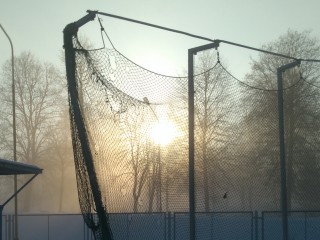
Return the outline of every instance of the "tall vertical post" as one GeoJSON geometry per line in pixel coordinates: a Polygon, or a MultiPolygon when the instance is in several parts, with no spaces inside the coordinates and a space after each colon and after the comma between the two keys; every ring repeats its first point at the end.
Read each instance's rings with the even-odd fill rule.
{"type": "MultiPolygon", "coordinates": [[[[4,29],[0,23],[0,27],[5,34],[8,39],[10,43],[11,49],[11,58],[12,78],[12,104],[13,132],[13,160],[17,162],[16,151],[16,121],[15,102],[15,87],[14,68],[14,54],[13,45],[11,39],[4,29]]],[[[18,240],[19,239],[18,234],[18,199],[17,194],[14,198],[14,240],[18,240]]],[[[17,175],[14,175],[14,192],[17,192],[17,175]]]]}
{"type": "Polygon", "coordinates": [[[2,217],[3,209],[3,205],[0,205],[0,228],[1,226],[0,231],[0,240],[2,240],[2,233],[3,235],[2,230],[2,217]]]}
{"type": "Polygon", "coordinates": [[[195,137],[194,129],[195,131],[194,102],[194,95],[195,91],[194,86],[194,56],[199,52],[210,49],[219,47],[219,41],[193,48],[188,50],[188,111],[189,133],[189,204],[190,220],[189,224],[190,232],[190,240],[196,240],[196,228],[195,205],[195,145],[194,141],[195,137]]]}
{"type": "Polygon", "coordinates": [[[189,128],[189,201],[190,223],[190,240],[195,240],[195,186],[195,182],[194,163],[195,159],[194,148],[194,81],[193,60],[194,52],[191,48],[188,51],[188,96],[189,128]]]}
{"type": "Polygon", "coordinates": [[[288,212],[287,205],[287,194],[286,171],[285,149],[284,130],[284,121],[283,98],[283,70],[280,68],[278,68],[277,71],[278,94],[278,108],[279,130],[279,141],[280,155],[280,159],[281,193],[281,204],[282,218],[282,222],[283,240],[288,240],[288,217],[287,210],[288,212]]]}
{"type": "Polygon", "coordinates": [[[255,240],[259,240],[259,215],[258,211],[256,211],[254,212],[255,226],[255,240]]]}
{"type": "Polygon", "coordinates": [[[277,73],[278,95],[278,108],[279,130],[279,137],[280,159],[280,163],[281,185],[281,202],[282,220],[283,240],[288,240],[288,218],[287,195],[287,190],[286,167],[286,160],[285,147],[284,124],[284,118],[283,95],[283,74],[286,70],[294,67],[300,64],[300,60],[296,61],[282,66],[277,69],[277,73]]]}

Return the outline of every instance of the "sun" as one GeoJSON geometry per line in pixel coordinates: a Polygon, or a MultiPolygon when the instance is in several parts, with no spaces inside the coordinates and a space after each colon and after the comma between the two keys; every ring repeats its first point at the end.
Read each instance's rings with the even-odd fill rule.
{"type": "Polygon", "coordinates": [[[168,121],[160,121],[151,126],[150,135],[151,138],[154,143],[162,145],[167,145],[171,143],[177,135],[177,129],[175,125],[172,122],[168,121]]]}

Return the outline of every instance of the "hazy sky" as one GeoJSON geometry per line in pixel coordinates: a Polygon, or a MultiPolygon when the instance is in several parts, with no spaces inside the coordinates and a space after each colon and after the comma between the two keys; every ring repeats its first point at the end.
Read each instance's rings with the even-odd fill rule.
{"type": "MultiPolygon", "coordinates": [[[[320,0],[224,0],[220,1],[210,0],[88,0],[26,0],[0,0],[0,23],[6,30],[13,42],[15,55],[19,55],[23,51],[30,51],[39,59],[61,65],[59,58],[63,49],[63,29],[69,23],[73,22],[86,15],[86,10],[90,9],[135,19],[184,31],[214,39],[222,39],[259,48],[264,43],[274,40],[289,29],[298,30],[312,30],[313,35],[320,38],[319,10],[320,0]]],[[[187,67],[187,49],[208,43],[208,42],[158,30],[124,21],[102,16],[104,26],[117,49],[133,60],[146,67],[165,74],[175,75],[187,67]]],[[[221,55],[227,62],[231,71],[237,74],[244,70],[249,56],[254,56],[253,52],[225,45],[221,45],[219,49],[221,55]]],[[[100,44],[98,21],[92,21],[80,30],[81,34],[86,36],[93,42],[100,44]]],[[[4,34],[0,31],[0,64],[11,57],[9,42],[4,34]]]]}

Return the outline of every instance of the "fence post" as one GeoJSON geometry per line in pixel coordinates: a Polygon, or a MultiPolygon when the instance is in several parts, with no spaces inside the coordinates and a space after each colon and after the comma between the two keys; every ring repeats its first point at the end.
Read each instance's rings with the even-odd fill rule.
{"type": "Polygon", "coordinates": [[[166,239],[171,240],[171,212],[168,212],[167,215],[168,222],[166,223],[168,223],[167,226],[168,232],[168,236],[167,234],[168,238],[166,239]]]}
{"type": "Polygon", "coordinates": [[[9,230],[8,239],[11,240],[13,237],[13,231],[14,219],[12,215],[10,213],[10,226],[9,230]]]}
{"type": "Polygon", "coordinates": [[[259,229],[258,231],[259,227],[259,215],[258,211],[255,211],[255,240],[258,240],[259,238],[259,229]]]}
{"type": "Polygon", "coordinates": [[[176,214],[174,211],[173,216],[173,240],[177,239],[176,238],[176,214]]]}
{"type": "Polygon", "coordinates": [[[307,212],[304,213],[305,217],[305,240],[307,240],[307,212]]]}
{"type": "Polygon", "coordinates": [[[264,240],[264,212],[262,212],[261,216],[262,214],[262,218],[261,221],[262,219],[261,226],[261,239],[264,240]]]}

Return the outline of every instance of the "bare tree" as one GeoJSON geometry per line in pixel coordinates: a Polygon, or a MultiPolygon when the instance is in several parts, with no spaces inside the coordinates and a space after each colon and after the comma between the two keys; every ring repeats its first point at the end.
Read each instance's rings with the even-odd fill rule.
{"type": "MultiPolygon", "coordinates": [[[[197,174],[196,182],[198,194],[197,193],[198,202],[204,202],[204,211],[209,211],[213,209],[216,203],[215,198],[217,195],[217,190],[223,181],[227,182],[227,175],[222,163],[227,158],[222,155],[227,153],[224,148],[227,141],[228,132],[227,127],[230,123],[226,112],[225,107],[228,102],[226,100],[229,94],[227,77],[224,70],[218,62],[213,50],[198,53],[195,63],[194,90],[195,89],[195,151],[196,162],[195,166],[197,174]]],[[[183,84],[180,91],[185,102],[188,101],[186,88],[187,84],[183,84]]]]}
{"type": "MultiPolygon", "coordinates": [[[[54,125],[60,103],[63,98],[59,97],[61,92],[61,77],[58,70],[52,65],[47,63],[41,63],[29,52],[25,52],[15,59],[16,102],[17,146],[17,157],[19,161],[32,164],[36,164],[43,168],[46,158],[48,133],[47,129],[54,125]]],[[[4,81],[1,86],[2,93],[1,97],[5,105],[1,109],[1,130],[4,134],[1,137],[1,144],[3,149],[9,150],[13,144],[10,137],[10,127],[11,123],[9,119],[12,112],[8,110],[12,103],[10,99],[10,81],[11,73],[8,63],[4,65],[3,71],[4,81]]],[[[32,198],[32,185],[25,191],[24,210],[29,211],[32,198]]]]}
{"type": "Polygon", "coordinates": [[[195,81],[195,108],[196,130],[196,145],[199,154],[198,156],[202,163],[203,185],[205,206],[205,211],[210,211],[210,191],[211,187],[209,186],[210,182],[214,183],[218,179],[212,179],[216,177],[216,172],[214,171],[212,166],[217,164],[217,159],[216,154],[218,150],[217,142],[222,140],[222,131],[225,114],[220,110],[221,106],[225,100],[226,94],[225,90],[221,84],[223,80],[222,70],[212,71],[208,70],[214,66],[214,58],[209,53],[211,52],[204,52],[199,58],[199,62],[197,66],[197,71],[202,73],[195,81]]]}
{"type": "MultiPolygon", "coordinates": [[[[47,169],[47,175],[46,173],[47,180],[50,184],[50,189],[53,189],[54,195],[53,193],[54,198],[57,203],[57,209],[60,213],[67,209],[71,212],[71,206],[70,208],[71,201],[76,201],[77,191],[76,186],[73,156],[71,141],[71,137],[70,128],[67,109],[61,112],[60,119],[57,119],[57,123],[53,126],[49,126],[47,130],[47,149],[46,158],[51,160],[46,162],[45,168],[47,169]]],[[[78,209],[73,207],[73,210],[78,209]]]]}
{"type": "MultiPolygon", "coordinates": [[[[306,170],[313,166],[314,171],[310,172],[313,176],[313,181],[316,181],[320,173],[320,169],[318,164],[319,154],[317,143],[318,143],[318,134],[320,129],[319,114],[318,108],[320,93],[317,83],[319,76],[320,65],[310,62],[303,62],[299,68],[291,69],[285,72],[284,77],[284,99],[286,155],[287,175],[288,203],[290,209],[294,203],[299,203],[303,205],[304,199],[303,195],[310,195],[311,188],[301,188],[301,183],[306,184],[307,179],[311,184],[311,179],[306,170]]],[[[258,134],[255,136],[259,143],[254,150],[259,153],[260,165],[264,170],[266,175],[266,183],[272,182],[274,187],[279,189],[280,179],[279,174],[278,145],[277,147],[278,139],[277,124],[278,118],[277,107],[277,92],[272,90],[277,90],[277,77],[276,72],[278,67],[288,63],[290,60],[265,54],[261,54],[258,60],[252,62],[252,72],[246,76],[250,84],[267,90],[263,92],[261,91],[247,99],[254,107],[248,115],[247,119],[258,134]]],[[[319,40],[311,36],[309,31],[300,32],[288,30],[286,34],[282,35],[278,39],[263,46],[265,50],[282,53],[282,54],[304,59],[320,59],[320,47],[319,40]]]]}
{"type": "Polygon", "coordinates": [[[126,156],[123,161],[127,163],[127,167],[123,168],[124,171],[127,177],[124,184],[131,186],[131,190],[133,199],[133,211],[137,213],[142,201],[146,201],[144,209],[152,213],[154,205],[155,192],[157,188],[157,183],[159,179],[159,162],[157,159],[158,155],[157,153],[158,149],[152,143],[148,134],[148,130],[150,123],[148,120],[148,106],[137,107],[125,114],[123,128],[123,136],[129,149],[125,150],[126,156]]]}

